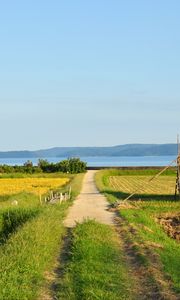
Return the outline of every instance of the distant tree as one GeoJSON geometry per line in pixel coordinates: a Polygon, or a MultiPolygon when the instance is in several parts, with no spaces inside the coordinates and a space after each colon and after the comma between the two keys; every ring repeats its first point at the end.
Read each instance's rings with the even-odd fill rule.
{"type": "Polygon", "coordinates": [[[14,171],[14,170],[13,166],[6,165],[2,165],[1,168],[3,171],[3,173],[13,173],[14,171]]]}
{"type": "Polygon", "coordinates": [[[29,173],[33,173],[34,171],[33,165],[32,161],[29,160],[25,162],[24,165],[24,172],[29,173]]]}
{"type": "Polygon", "coordinates": [[[39,159],[38,164],[37,166],[34,166],[32,162],[29,160],[24,163],[24,165],[20,166],[16,165],[14,166],[4,165],[0,165],[0,173],[18,173],[16,172],[23,173],[31,173],[29,174],[43,172],[51,173],[55,172],[72,173],[81,173],[86,171],[87,164],[79,159],[80,158],[70,158],[66,160],[65,160],[55,163],[50,163],[46,160],[42,159],[39,159]]]}
{"type": "Polygon", "coordinates": [[[59,167],[60,171],[64,172],[75,173],[81,173],[86,171],[86,168],[87,164],[79,159],[80,158],[69,158],[69,159],[61,161],[60,163],[59,161],[59,167]]]}
{"type": "Polygon", "coordinates": [[[38,166],[43,172],[47,172],[48,166],[49,166],[49,162],[47,160],[43,159],[39,159],[38,162],[38,166]]]}
{"type": "Polygon", "coordinates": [[[38,167],[44,172],[50,173],[51,172],[56,172],[58,171],[57,168],[56,164],[52,163],[50,163],[46,160],[42,159],[39,159],[38,163],[38,167]]]}
{"type": "Polygon", "coordinates": [[[28,167],[32,168],[33,166],[33,165],[32,161],[28,160],[24,163],[24,167],[28,167]]]}

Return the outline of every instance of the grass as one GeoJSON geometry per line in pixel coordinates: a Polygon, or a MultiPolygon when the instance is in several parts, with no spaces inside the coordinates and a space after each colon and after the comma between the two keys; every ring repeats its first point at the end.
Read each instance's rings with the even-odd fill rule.
{"type": "Polygon", "coordinates": [[[84,173],[81,173],[76,175],[73,177],[73,181],[72,179],[67,186],[68,189],[70,185],[72,190],[71,197],[73,201],[76,197],[77,197],[81,190],[83,178],[84,178],[84,173]]]}
{"type": "Polygon", "coordinates": [[[109,179],[109,186],[116,191],[122,191],[122,193],[130,194],[134,192],[136,190],[138,190],[138,195],[168,195],[174,196],[176,178],[174,177],[176,176],[162,176],[158,177],[155,181],[149,182],[149,181],[152,177],[148,175],[144,176],[140,175],[134,176],[127,175],[129,176],[110,176],[109,179]]]}
{"type": "MultiPolygon", "coordinates": [[[[104,169],[99,171],[101,174],[109,176],[129,176],[127,175],[134,176],[144,176],[142,175],[149,176],[153,176],[160,172],[161,169],[162,171],[162,168],[152,168],[154,169],[149,168],[145,168],[141,167],[142,168],[138,168],[116,169],[104,169]]],[[[168,169],[160,176],[168,176],[166,175],[172,176],[176,175],[176,168],[172,167],[168,169]]]]}
{"type": "MultiPolygon", "coordinates": [[[[119,208],[119,213],[126,223],[129,228],[133,227],[136,231],[131,236],[132,241],[138,245],[138,248],[142,249],[144,244],[152,253],[155,253],[159,259],[159,269],[162,269],[163,273],[171,280],[174,290],[178,293],[180,293],[180,284],[179,280],[180,276],[180,250],[179,243],[168,236],[163,229],[161,225],[156,222],[156,218],[159,216],[175,214],[180,210],[180,201],[173,201],[172,196],[166,195],[149,195],[144,193],[144,198],[139,202],[136,197],[125,205],[119,208]]],[[[110,180],[110,176],[114,175],[118,176],[118,171],[114,170],[112,171],[104,170],[97,173],[96,179],[96,183],[100,191],[106,194],[107,198],[111,203],[123,198],[122,194],[128,195],[127,190],[125,192],[121,185],[112,186],[110,180]]],[[[164,188],[167,189],[166,184],[168,184],[169,174],[164,176],[164,188]],[[167,181],[165,180],[167,175],[167,181]]],[[[138,179],[139,172],[135,174],[137,175],[129,173],[129,181],[133,175],[138,179]]],[[[118,180],[123,179],[123,174],[121,173],[118,180]]],[[[151,264],[150,257],[145,257],[149,261],[149,265],[151,264]]],[[[143,172],[143,176],[145,176],[146,169],[143,172]]]]}
{"type": "Polygon", "coordinates": [[[16,173],[0,173],[0,179],[10,178],[68,178],[72,178],[75,176],[72,174],[59,172],[49,173],[44,173],[44,172],[29,174],[31,173],[22,173],[18,172],[16,173]]]}
{"type": "Polygon", "coordinates": [[[99,299],[110,300],[131,299],[132,280],[129,276],[124,260],[118,236],[114,230],[109,226],[101,224],[91,220],[77,225],[73,232],[72,244],[70,261],[66,268],[64,276],[59,283],[57,295],[57,299],[66,299],[73,300],[77,299],[88,300],[99,299]]]}
{"type": "Polygon", "coordinates": [[[65,203],[60,206],[46,207],[38,217],[26,223],[15,233],[11,235],[6,244],[2,245],[0,248],[0,262],[1,267],[0,278],[0,291],[1,289],[0,299],[20,299],[33,299],[38,296],[38,291],[43,281],[43,272],[50,266],[53,256],[57,254],[60,246],[60,242],[64,233],[64,229],[62,223],[68,203],[65,203]]]}
{"type": "Polygon", "coordinates": [[[17,207],[13,205],[14,201],[17,201],[18,203],[18,207],[27,208],[31,208],[36,207],[39,205],[40,205],[39,197],[37,195],[25,192],[23,192],[15,195],[1,196],[0,197],[0,215],[4,210],[8,209],[12,209],[10,208],[17,207]]]}
{"type": "MultiPolygon", "coordinates": [[[[51,271],[54,265],[55,258],[58,256],[62,244],[62,240],[66,232],[63,225],[63,220],[67,212],[67,208],[72,204],[72,199],[61,204],[47,205],[41,205],[38,196],[32,194],[28,194],[24,192],[15,196],[11,196],[5,201],[1,201],[0,222],[0,229],[2,235],[3,225],[3,214],[11,208],[12,211],[17,209],[12,207],[12,200],[16,199],[18,201],[18,210],[35,210],[40,208],[40,212],[35,216],[31,218],[19,226],[16,231],[11,233],[5,243],[0,244],[0,299],[12,300],[13,299],[19,300],[24,299],[36,299],[39,295],[46,280],[45,273],[51,271]]],[[[79,174],[71,177],[72,197],[73,198],[79,193],[81,186],[83,174],[79,174]]]]}
{"type": "MultiPolygon", "coordinates": [[[[39,197],[38,197],[32,193],[28,193],[27,191],[22,191],[22,192],[15,194],[4,195],[0,195],[0,212],[4,209],[13,207],[12,206],[12,204],[14,200],[18,201],[18,206],[22,207],[37,206],[39,203],[39,197]]],[[[84,173],[81,173],[76,175],[68,174],[64,174],[67,175],[63,177],[69,178],[69,183],[64,186],[57,188],[56,187],[56,191],[61,192],[69,191],[68,190],[71,185],[72,193],[72,201],[79,193],[81,188],[82,180],[84,176],[84,173]]],[[[61,178],[62,173],[42,173],[43,177],[41,178],[51,178],[49,179],[57,178],[61,178]]],[[[30,175],[22,173],[21,173],[18,175],[26,176],[24,177],[16,177],[19,178],[29,178],[28,176],[30,175]]],[[[30,178],[38,178],[40,177],[35,177],[31,176],[30,178]]],[[[16,173],[12,175],[16,175],[16,173]]],[[[37,175],[39,174],[34,174],[37,175]]]]}
{"type": "Polygon", "coordinates": [[[9,209],[3,212],[2,215],[2,220],[1,224],[2,228],[1,233],[1,237],[0,242],[2,241],[3,243],[6,242],[7,238],[21,226],[29,220],[37,216],[38,213],[40,213],[40,209],[36,208],[32,209],[28,208],[29,209],[19,208],[12,208],[14,209],[9,209]]]}
{"type": "Polygon", "coordinates": [[[114,203],[118,200],[126,198],[137,189],[139,191],[132,198],[136,200],[141,199],[147,200],[151,199],[155,200],[174,200],[174,195],[176,177],[175,176],[176,174],[174,169],[168,170],[155,180],[148,184],[147,183],[154,175],[158,174],[159,170],[149,169],[136,170],[132,169],[132,174],[130,169],[126,170],[117,170],[112,169],[108,170],[102,170],[96,173],[96,184],[100,191],[104,193],[107,197],[110,203],[114,203]]]}
{"type": "Polygon", "coordinates": [[[163,229],[155,220],[156,216],[163,213],[169,213],[176,212],[178,208],[178,205],[173,205],[169,202],[169,206],[163,206],[163,202],[159,207],[156,202],[154,206],[152,201],[150,205],[140,205],[138,209],[124,209],[120,210],[120,215],[126,219],[129,224],[133,225],[137,231],[137,235],[133,236],[134,241],[138,242],[139,238],[149,247],[159,255],[163,268],[164,272],[170,277],[173,283],[175,290],[180,293],[180,284],[179,280],[180,276],[180,249],[179,245],[176,241],[171,238],[167,236],[163,229]]]}

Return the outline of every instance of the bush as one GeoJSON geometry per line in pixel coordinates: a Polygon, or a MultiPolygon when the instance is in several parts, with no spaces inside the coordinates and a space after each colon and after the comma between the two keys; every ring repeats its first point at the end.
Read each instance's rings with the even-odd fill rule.
{"type": "Polygon", "coordinates": [[[39,160],[38,167],[42,169],[43,172],[57,172],[72,173],[82,173],[86,171],[86,163],[82,161],[78,158],[69,158],[69,159],[61,161],[57,163],[50,163],[46,160],[39,160]]]}
{"type": "Polygon", "coordinates": [[[69,173],[81,173],[86,171],[86,166],[87,164],[79,159],[80,158],[72,158],[70,159],[69,160],[69,173]]]}
{"type": "Polygon", "coordinates": [[[17,165],[11,166],[4,164],[5,165],[0,165],[0,173],[30,173],[30,174],[42,172],[42,171],[38,166],[34,166],[32,162],[30,161],[26,161],[28,162],[25,162],[23,166],[22,166],[17,165]]]}
{"type": "Polygon", "coordinates": [[[31,174],[43,172],[48,173],[52,173],[59,172],[76,174],[77,173],[82,173],[86,171],[87,164],[79,159],[80,158],[70,158],[66,160],[65,160],[55,163],[51,163],[46,160],[42,159],[39,159],[38,166],[34,166],[32,162],[28,160],[29,161],[25,162],[23,166],[17,166],[19,165],[12,166],[4,165],[0,165],[0,173],[27,173],[31,174]]]}

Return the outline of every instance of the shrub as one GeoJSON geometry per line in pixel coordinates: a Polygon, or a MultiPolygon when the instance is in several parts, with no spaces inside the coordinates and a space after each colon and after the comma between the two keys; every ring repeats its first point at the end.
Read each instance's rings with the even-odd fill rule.
{"type": "Polygon", "coordinates": [[[69,158],[69,159],[61,161],[57,163],[50,163],[46,160],[39,160],[38,167],[42,169],[43,172],[57,172],[72,173],[82,173],[86,171],[86,163],[82,161],[78,158],[69,158]]]}
{"type": "Polygon", "coordinates": [[[51,173],[60,172],[76,174],[77,173],[82,173],[86,171],[86,168],[87,164],[79,159],[80,158],[70,158],[66,160],[65,160],[55,163],[51,163],[46,160],[43,159],[39,159],[38,164],[38,166],[34,166],[32,162],[28,160],[29,161],[25,162],[23,166],[17,166],[19,165],[12,166],[4,165],[0,165],[0,173],[28,173],[30,174],[43,172],[47,173],[51,173]]]}

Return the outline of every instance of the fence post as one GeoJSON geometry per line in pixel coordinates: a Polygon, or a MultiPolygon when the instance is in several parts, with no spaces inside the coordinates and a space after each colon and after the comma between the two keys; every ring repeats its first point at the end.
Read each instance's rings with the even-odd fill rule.
{"type": "Polygon", "coordinates": [[[69,188],[68,199],[72,198],[71,197],[71,185],[69,188]]]}
{"type": "Polygon", "coordinates": [[[40,193],[39,198],[41,206],[42,204],[42,198],[40,193]]]}

